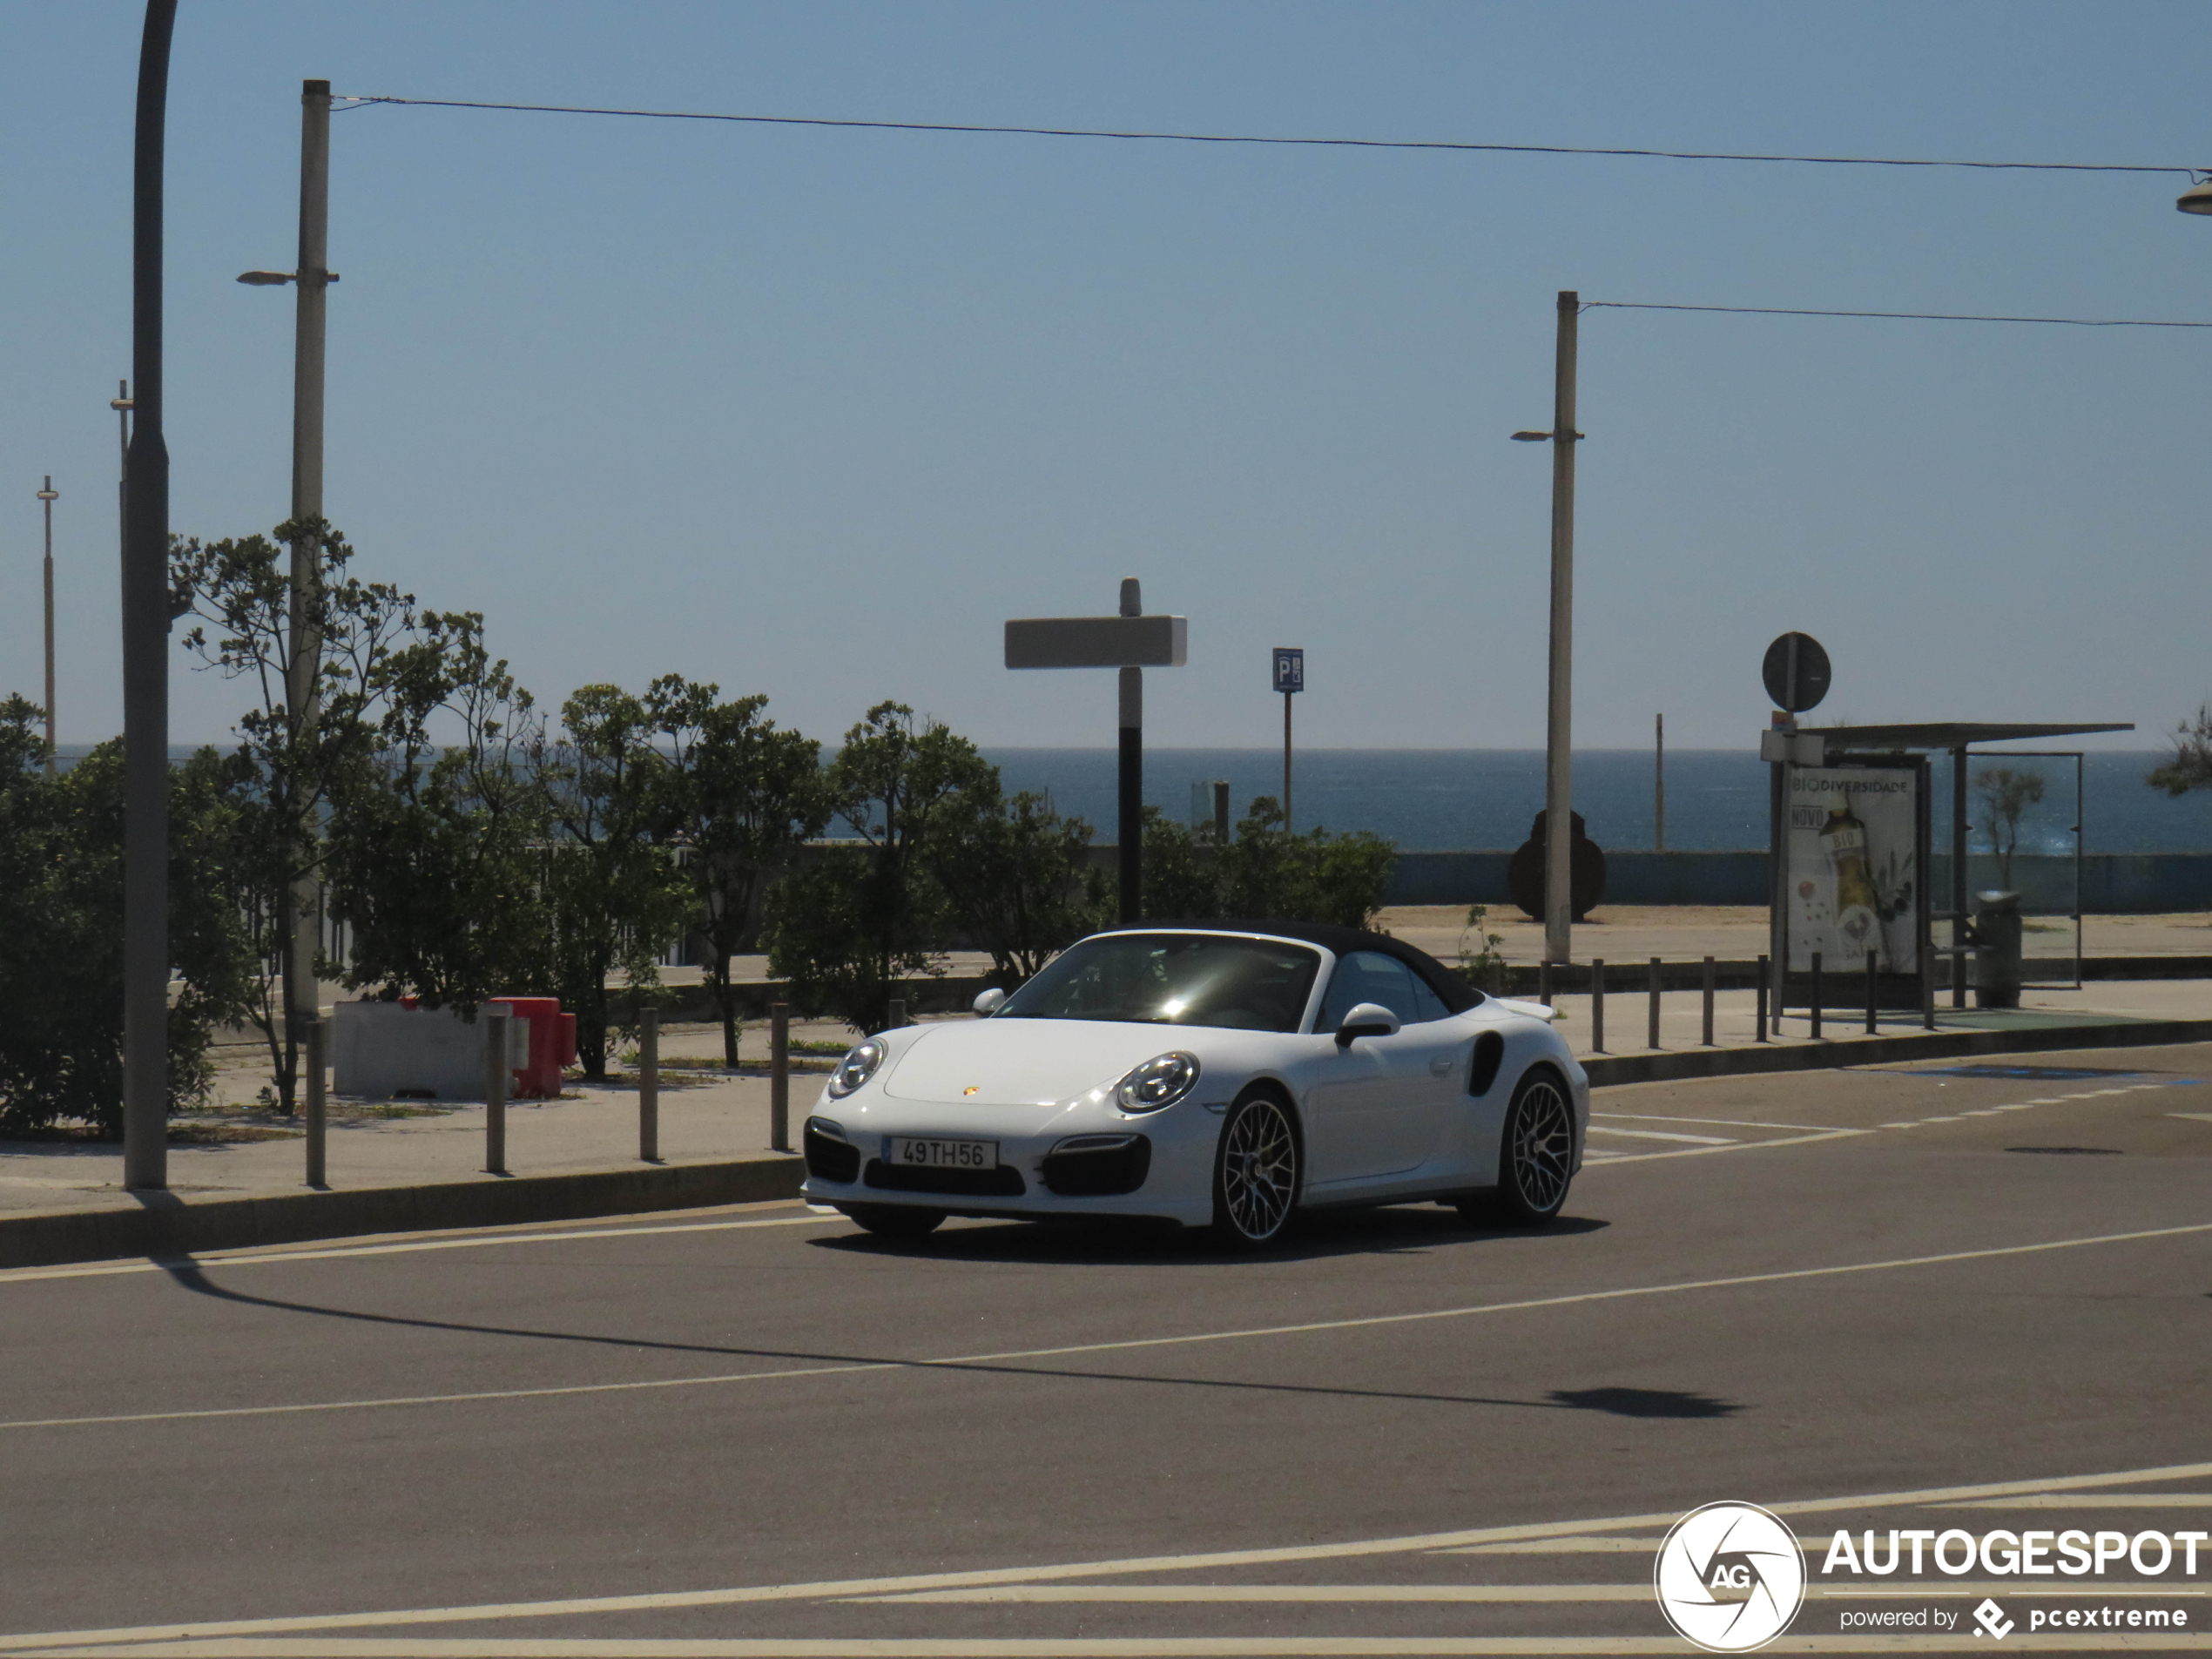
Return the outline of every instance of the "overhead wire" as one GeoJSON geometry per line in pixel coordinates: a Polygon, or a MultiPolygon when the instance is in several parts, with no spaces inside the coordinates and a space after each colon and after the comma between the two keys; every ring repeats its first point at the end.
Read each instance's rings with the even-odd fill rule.
{"type": "Polygon", "coordinates": [[[1611,308],[1729,314],[2053,325],[2092,327],[2212,328],[2212,321],[2077,318],[1973,314],[1946,314],[1812,308],[1582,300],[1580,309],[1611,308]]]}
{"type": "Polygon", "coordinates": [[[2193,177],[2202,169],[2189,165],[2021,161],[1686,151],[1641,148],[1313,136],[1262,135],[885,120],[542,105],[376,95],[341,95],[333,100],[352,108],[389,105],[880,131],[1251,145],[1322,147],[1866,166],[2122,173],[2182,173],[2193,177]]]}

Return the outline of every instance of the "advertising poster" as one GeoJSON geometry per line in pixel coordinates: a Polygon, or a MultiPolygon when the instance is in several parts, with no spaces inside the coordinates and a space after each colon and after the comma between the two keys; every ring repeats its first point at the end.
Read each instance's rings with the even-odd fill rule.
{"type": "Polygon", "coordinates": [[[1882,972],[1908,974],[1919,971],[1915,900],[1923,873],[1917,867],[1918,772],[1905,768],[1791,767],[1787,773],[1784,826],[1790,970],[1809,972],[1815,950],[1828,972],[1860,972],[1869,949],[1878,949],[1882,972]]]}

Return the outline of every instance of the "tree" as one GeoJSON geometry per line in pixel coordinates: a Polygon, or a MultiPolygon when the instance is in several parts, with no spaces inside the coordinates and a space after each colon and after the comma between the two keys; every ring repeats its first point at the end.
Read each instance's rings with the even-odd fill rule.
{"type": "MultiPolygon", "coordinates": [[[[44,776],[43,710],[14,695],[0,704],[0,1132],[20,1134],[45,1129],[64,1119],[83,1122],[107,1137],[121,1133],[123,1073],[123,761],[119,740],[105,744],[54,779],[44,776]]],[[[213,751],[203,750],[170,773],[169,954],[183,981],[172,1001],[167,1033],[167,1080],[170,1108],[203,1096],[212,1072],[206,1055],[213,1028],[242,1018],[256,992],[255,958],[226,878],[237,799],[213,751]]]]}
{"type": "Polygon", "coordinates": [[[939,818],[974,810],[968,796],[997,792],[996,772],[969,743],[934,720],[918,725],[910,707],[885,701],[853,728],[826,775],[829,801],[859,838],[859,845],[827,849],[775,885],[767,897],[763,930],[773,973],[789,979],[801,1007],[833,1015],[871,1034],[885,1028],[895,980],[913,974],[941,972],[937,953],[948,914],[941,887],[931,877],[924,853],[939,818]]]}
{"type": "Polygon", "coordinates": [[[531,697],[486,650],[481,614],[423,612],[409,641],[388,653],[375,671],[383,707],[368,762],[353,773],[334,803],[328,830],[329,912],[349,928],[349,957],[337,970],[349,988],[374,988],[385,1001],[415,995],[428,1008],[455,1007],[468,1017],[486,996],[536,989],[550,979],[550,914],[543,877],[550,808],[533,764],[544,738],[531,697]]]}
{"type": "Polygon", "coordinates": [[[992,954],[994,981],[1009,990],[1038,971],[1053,955],[1110,919],[1106,873],[1092,868],[1087,853],[1093,833],[1088,822],[1058,818],[1041,794],[1023,791],[1009,799],[1001,796],[995,768],[988,786],[962,790],[931,827],[924,853],[931,874],[943,893],[952,920],[970,944],[992,954]]]}
{"type": "Polygon", "coordinates": [[[2212,704],[2202,705],[2194,720],[2182,721],[2174,734],[2175,751],[2168,764],[2148,773],[2146,782],[2178,798],[2195,789],[2212,786],[2212,704]]]}
{"type": "Polygon", "coordinates": [[[1302,836],[1285,832],[1281,807],[1271,797],[1257,797],[1228,846],[1213,848],[1210,830],[1195,833],[1150,807],[1146,812],[1144,891],[1146,909],[1153,916],[1299,921],[1365,927],[1379,910],[1397,856],[1391,843],[1366,831],[1336,836],[1318,826],[1302,836]]]}
{"type": "Polygon", "coordinates": [[[1227,914],[1221,888],[1220,853],[1214,846],[1211,824],[1194,830],[1149,805],[1143,809],[1143,897],[1145,912],[1155,919],[1207,919],[1227,914]]]}
{"type": "Polygon", "coordinates": [[[2000,886],[2008,889],[2012,885],[2012,866],[2019,839],[2020,823],[2028,806],[2044,799],[2046,779],[2040,773],[1995,766],[1978,772],[1972,784],[1983,832],[1988,838],[1998,863],[2000,886]]]}
{"type": "Polygon", "coordinates": [[[554,834],[543,844],[543,881],[551,918],[550,988],[577,1017],[577,1055],[588,1079],[604,1080],[612,1013],[607,979],[619,970],[627,981],[633,1005],[658,987],[658,958],[682,934],[690,916],[690,893],[662,833],[666,761],[655,746],[656,722],[641,699],[610,684],[577,689],[562,706],[565,740],[540,745],[534,759],[554,834]]]}
{"type": "Polygon", "coordinates": [[[725,1064],[734,1067],[738,1062],[739,1027],[730,962],[752,927],[767,884],[827,822],[831,809],[821,776],[819,743],[764,718],[765,695],[718,702],[719,688],[668,675],[651,683],[644,706],[654,730],[670,740],[671,749],[662,773],[662,832],[689,853],[682,869],[691,891],[696,926],[708,949],[704,975],[723,1028],[725,1064]]]}
{"type": "MultiPolygon", "coordinates": [[[[295,1110],[301,1033],[290,1028],[282,1001],[282,974],[300,892],[321,879],[326,850],[321,832],[334,799],[369,758],[384,659],[414,626],[413,598],[388,584],[367,584],[347,572],[353,550],[320,518],[280,523],[270,536],[174,540],[169,559],[173,610],[193,619],[181,643],[207,669],[247,686],[252,700],[235,726],[239,745],[225,764],[233,844],[225,862],[261,973],[246,1017],[268,1046],[274,1090],[284,1111],[295,1110]],[[294,651],[310,637],[320,642],[314,708],[296,705],[287,686],[294,651]],[[293,590],[285,546],[305,536],[323,550],[320,579],[304,598],[293,590]]],[[[304,977],[316,976],[317,963],[300,964],[304,977]]]]}

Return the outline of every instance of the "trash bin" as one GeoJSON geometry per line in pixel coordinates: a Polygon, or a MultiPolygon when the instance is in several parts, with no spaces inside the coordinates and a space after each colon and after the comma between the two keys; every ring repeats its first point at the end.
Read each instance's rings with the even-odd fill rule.
{"type": "Polygon", "coordinates": [[[1985,1008],[2015,1008],[2020,1006],[2022,976],[2023,927],[2018,892],[1986,891],[1975,895],[1973,927],[1977,1006],[1985,1008]]]}

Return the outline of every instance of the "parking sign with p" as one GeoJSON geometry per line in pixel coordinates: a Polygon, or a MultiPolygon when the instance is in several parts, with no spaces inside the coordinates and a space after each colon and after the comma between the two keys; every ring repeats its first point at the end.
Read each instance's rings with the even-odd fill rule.
{"type": "Polygon", "coordinates": [[[1273,691],[1281,693],[1291,693],[1302,691],[1304,688],[1304,652],[1302,648],[1275,648],[1272,653],[1273,671],[1273,691]]]}

